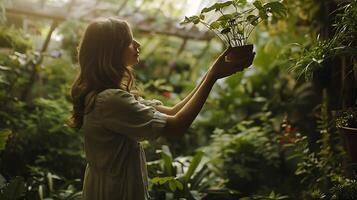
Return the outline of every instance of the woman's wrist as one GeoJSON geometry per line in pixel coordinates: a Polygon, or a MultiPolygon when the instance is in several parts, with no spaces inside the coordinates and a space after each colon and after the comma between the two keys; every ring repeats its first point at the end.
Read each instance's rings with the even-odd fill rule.
{"type": "Polygon", "coordinates": [[[212,69],[210,69],[206,76],[206,79],[210,82],[216,82],[218,78],[216,76],[212,69]]]}

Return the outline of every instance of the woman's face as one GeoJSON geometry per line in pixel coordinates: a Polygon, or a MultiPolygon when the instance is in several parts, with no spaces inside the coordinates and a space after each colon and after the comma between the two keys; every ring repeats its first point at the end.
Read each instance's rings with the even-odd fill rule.
{"type": "Polygon", "coordinates": [[[139,61],[139,49],[141,45],[134,39],[133,39],[131,43],[124,51],[123,56],[123,60],[126,66],[130,66],[138,63],[139,61]]]}

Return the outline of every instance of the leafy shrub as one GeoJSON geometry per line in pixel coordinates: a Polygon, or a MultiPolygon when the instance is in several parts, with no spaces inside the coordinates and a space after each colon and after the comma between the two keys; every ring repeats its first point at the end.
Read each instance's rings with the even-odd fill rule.
{"type": "Polygon", "coordinates": [[[357,0],[346,1],[346,3],[344,6],[340,6],[335,12],[337,13],[334,26],[335,28],[335,32],[331,39],[323,39],[317,38],[317,44],[313,45],[309,47],[299,46],[302,47],[301,54],[296,60],[294,64],[291,68],[291,70],[297,71],[300,75],[304,75],[306,79],[311,79],[313,76],[313,72],[317,69],[326,66],[326,63],[330,62],[329,58],[330,59],[337,56],[354,56],[357,51],[356,45],[357,25],[356,21],[357,13],[357,0]]]}
{"type": "Polygon", "coordinates": [[[215,172],[226,180],[226,186],[231,189],[237,190],[243,196],[254,194],[270,192],[270,188],[282,189],[278,187],[282,185],[291,172],[283,167],[284,158],[282,158],[279,140],[278,139],[279,134],[276,134],[267,123],[262,124],[262,126],[255,126],[250,122],[246,121],[239,124],[231,129],[225,131],[217,129],[214,134],[212,144],[207,149],[214,157],[212,163],[215,168],[215,172]]]}
{"type": "Polygon", "coordinates": [[[332,199],[337,200],[353,200],[357,199],[357,181],[342,177],[339,177],[338,182],[338,184],[337,184],[330,189],[330,191],[332,195],[332,199]]]}
{"type": "Polygon", "coordinates": [[[192,157],[181,157],[173,158],[170,151],[168,147],[164,145],[158,152],[161,156],[161,159],[159,160],[148,162],[148,165],[150,177],[154,177],[150,179],[151,185],[151,193],[155,198],[162,199],[174,199],[178,198],[195,199],[201,199],[204,194],[206,190],[210,185],[212,181],[210,174],[211,174],[206,165],[203,159],[204,153],[199,151],[192,157]]]}
{"type": "Polygon", "coordinates": [[[5,147],[0,155],[1,198],[14,199],[24,197],[28,199],[41,199],[45,198],[62,199],[76,199],[80,198],[81,182],[85,165],[81,134],[64,125],[69,116],[71,105],[67,99],[68,95],[69,82],[73,76],[75,70],[68,58],[61,58],[53,59],[44,54],[31,50],[33,43],[20,31],[12,27],[1,27],[0,40],[1,47],[13,48],[8,51],[1,51],[0,56],[0,101],[3,102],[0,108],[0,122],[1,132],[0,141],[1,147],[5,147]],[[5,40],[9,43],[1,43],[5,40]]]}
{"type": "Polygon", "coordinates": [[[20,52],[25,54],[26,50],[33,48],[32,47],[32,41],[26,36],[29,36],[22,31],[18,29],[17,29],[13,26],[0,26],[0,47],[5,48],[14,49],[12,50],[20,52]]]}
{"type": "Polygon", "coordinates": [[[9,183],[2,185],[0,185],[0,198],[6,200],[16,200],[22,197],[23,197],[24,194],[26,189],[25,186],[24,178],[22,177],[16,177],[10,181],[9,182],[9,183]]]}
{"type": "Polygon", "coordinates": [[[322,104],[319,107],[319,113],[316,114],[317,127],[317,131],[320,135],[316,143],[318,148],[313,148],[310,144],[307,136],[298,137],[295,143],[284,146],[291,149],[288,155],[290,159],[295,159],[297,163],[297,167],[295,173],[300,179],[301,184],[306,186],[301,191],[302,198],[307,199],[324,199],[332,195],[328,192],[336,182],[336,177],[343,173],[342,163],[343,157],[342,145],[338,141],[338,135],[334,134],[334,126],[331,122],[330,118],[328,114],[326,94],[324,93],[322,104]]]}

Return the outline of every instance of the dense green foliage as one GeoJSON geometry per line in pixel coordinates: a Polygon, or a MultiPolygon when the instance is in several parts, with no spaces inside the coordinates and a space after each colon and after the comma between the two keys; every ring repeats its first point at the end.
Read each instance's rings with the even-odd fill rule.
{"type": "MultiPolygon", "coordinates": [[[[343,147],[337,127],[348,120],[355,121],[348,109],[342,110],[342,118],[334,115],[333,108],[343,109],[345,105],[332,105],[335,96],[323,83],[328,82],[323,74],[329,63],[337,63],[342,58],[352,61],[356,53],[356,22],[357,0],[343,1],[340,5],[332,1],[284,0],[288,18],[275,23],[269,21],[256,27],[251,39],[255,46],[256,56],[253,67],[217,83],[202,112],[183,138],[174,140],[163,138],[150,142],[143,142],[147,156],[150,181],[150,194],[155,199],[341,199],[357,199],[356,166],[348,157],[343,147]],[[325,25],[333,32],[329,35],[317,37],[325,25]],[[331,4],[336,6],[327,14],[320,10],[331,4]],[[331,24],[321,24],[324,17],[330,17],[331,24]],[[300,80],[301,74],[313,79],[300,80]]],[[[82,132],[71,129],[65,125],[71,113],[69,90],[78,69],[76,61],[76,48],[85,23],[68,20],[60,25],[56,34],[60,35],[61,41],[53,40],[46,52],[39,52],[34,36],[44,38],[49,25],[39,23],[36,32],[26,32],[21,28],[5,23],[0,28],[0,199],[80,199],[85,163],[82,132]]],[[[147,35],[136,31],[134,26],[134,35],[142,44],[142,60],[135,69],[139,90],[144,97],[158,99],[169,105],[173,105],[195,86],[195,82],[223,48],[218,39],[207,43],[199,41],[188,41],[184,51],[177,51],[182,43],[181,38],[159,35],[147,35]]],[[[344,95],[337,99],[346,99],[344,95]]]]}

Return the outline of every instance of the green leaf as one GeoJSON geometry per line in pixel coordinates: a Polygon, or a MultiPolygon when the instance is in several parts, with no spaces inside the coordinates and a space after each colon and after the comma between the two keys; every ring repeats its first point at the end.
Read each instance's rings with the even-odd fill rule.
{"type": "Polygon", "coordinates": [[[162,178],[160,177],[155,177],[151,179],[151,181],[154,185],[155,184],[159,183],[159,180],[162,178]]]}
{"type": "Polygon", "coordinates": [[[251,15],[250,14],[247,18],[247,21],[254,26],[256,26],[258,23],[259,16],[251,15]]]}
{"type": "Polygon", "coordinates": [[[180,181],[176,180],[175,180],[177,188],[180,190],[183,190],[183,185],[180,181]]]}
{"type": "Polygon", "coordinates": [[[5,130],[1,130],[0,133],[0,151],[4,149],[6,145],[6,142],[9,136],[12,134],[11,130],[7,129],[3,129],[5,130]]]}
{"type": "Polygon", "coordinates": [[[274,16],[282,18],[286,16],[287,14],[287,9],[284,4],[281,3],[277,1],[274,2],[270,2],[263,5],[265,6],[262,6],[266,9],[265,10],[273,14],[274,16]]]}
{"type": "Polygon", "coordinates": [[[167,182],[167,178],[165,177],[160,179],[159,179],[158,183],[161,185],[166,183],[167,182]]]}
{"type": "Polygon", "coordinates": [[[164,162],[164,168],[166,171],[167,175],[174,175],[173,172],[173,168],[172,164],[173,160],[172,155],[170,151],[168,146],[166,145],[164,145],[162,146],[161,157],[164,162]]]}
{"type": "Polygon", "coordinates": [[[199,192],[194,190],[191,190],[190,193],[192,197],[194,200],[199,200],[203,198],[201,197],[199,192]]]}
{"type": "Polygon", "coordinates": [[[248,2],[245,0],[234,0],[234,4],[237,6],[240,5],[244,5],[248,2]]]}
{"type": "Polygon", "coordinates": [[[262,3],[260,1],[256,1],[252,4],[259,10],[263,9],[262,3]]]}
{"type": "Polygon", "coordinates": [[[220,23],[217,21],[215,21],[210,24],[210,28],[214,30],[215,29],[221,28],[220,27],[220,23]]]}
{"type": "Polygon", "coordinates": [[[226,2],[220,3],[216,3],[211,6],[204,8],[201,10],[201,13],[205,13],[209,12],[213,10],[217,11],[228,6],[232,5],[233,3],[233,1],[228,1],[226,2]]]}
{"type": "Polygon", "coordinates": [[[167,177],[155,177],[151,179],[151,182],[154,184],[158,184],[162,185],[169,181],[174,180],[174,177],[173,176],[169,176],[167,177]]]}
{"type": "Polygon", "coordinates": [[[202,13],[206,13],[211,11],[215,9],[212,5],[211,7],[207,7],[202,9],[201,12],[202,13]]]}
{"type": "Polygon", "coordinates": [[[233,1],[226,1],[228,2],[218,3],[218,4],[217,8],[220,9],[227,7],[233,4],[233,1]]]}
{"type": "Polygon", "coordinates": [[[6,80],[6,76],[2,74],[0,74],[0,83],[6,85],[10,85],[10,83],[6,80]]]}
{"type": "Polygon", "coordinates": [[[226,28],[224,29],[219,33],[224,34],[225,34],[229,33],[231,29],[230,28],[226,28]]]}
{"type": "Polygon", "coordinates": [[[264,20],[268,19],[268,17],[267,13],[263,10],[259,10],[259,17],[263,19],[264,20]]]}
{"type": "Polygon", "coordinates": [[[180,21],[180,25],[182,25],[186,24],[191,23],[191,22],[187,16],[185,16],[185,18],[181,23],[180,21]]]}
{"type": "Polygon", "coordinates": [[[48,186],[50,191],[52,192],[53,190],[53,182],[52,173],[49,172],[47,175],[48,186]]]}
{"type": "Polygon", "coordinates": [[[9,67],[0,65],[0,70],[5,71],[9,71],[12,69],[9,67]]]}
{"type": "Polygon", "coordinates": [[[169,187],[171,191],[175,192],[176,190],[176,186],[177,188],[175,181],[174,180],[170,180],[169,183],[169,187]]]}
{"type": "Polygon", "coordinates": [[[163,177],[161,181],[162,182],[159,181],[162,185],[163,184],[174,179],[174,177],[172,176],[168,176],[170,177],[163,177]]]}
{"type": "Polygon", "coordinates": [[[4,191],[2,192],[1,199],[8,199],[15,200],[20,198],[24,193],[26,188],[25,187],[24,177],[16,177],[10,181],[8,185],[1,189],[4,191]]]}
{"type": "Polygon", "coordinates": [[[201,151],[199,151],[199,152],[195,154],[195,155],[191,161],[190,165],[187,171],[184,176],[185,181],[188,182],[198,166],[202,159],[204,153],[201,151]]]}
{"type": "Polygon", "coordinates": [[[172,155],[170,150],[168,146],[166,145],[162,145],[162,152],[164,152],[166,154],[172,159],[172,155]]]}
{"type": "Polygon", "coordinates": [[[230,14],[225,14],[223,15],[216,20],[217,21],[228,21],[232,19],[234,19],[234,15],[230,14]]]}
{"type": "Polygon", "coordinates": [[[251,100],[254,102],[265,102],[268,100],[264,97],[261,97],[257,96],[259,97],[255,97],[251,100]]]}
{"type": "Polygon", "coordinates": [[[162,159],[164,162],[164,168],[167,174],[169,175],[173,175],[173,169],[172,162],[172,158],[170,157],[166,154],[162,152],[161,155],[162,159]]]}
{"type": "Polygon", "coordinates": [[[201,18],[200,17],[202,16],[192,16],[188,17],[186,15],[184,21],[180,22],[181,25],[190,23],[197,24],[199,23],[201,18]]]}
{"type": "Polygon", "coordinates": [[[191,184],[191,189],[195,189],[199,186],[203,179],[203,178],[208,177],[206,176],[210,173],[209,172],[207,165],[204,165],[196,174],[192,179],[191,184]]]}

